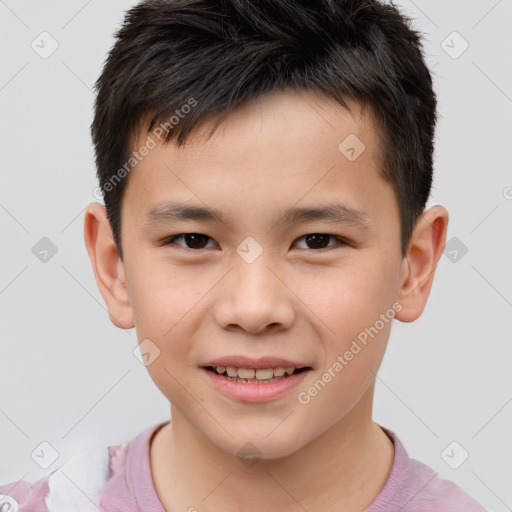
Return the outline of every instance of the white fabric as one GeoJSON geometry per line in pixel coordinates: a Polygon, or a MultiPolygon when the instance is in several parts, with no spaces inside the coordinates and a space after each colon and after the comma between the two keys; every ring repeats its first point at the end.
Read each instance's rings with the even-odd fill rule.
{"type": "Polygon", "coordinates": [[[102,491],[108,480],[109,468],[109,458],[108,447],[102,446],[75,455],[49,476],[49,492],[45,500],[49,512],[99,512],[99,499],[102,491]]]}

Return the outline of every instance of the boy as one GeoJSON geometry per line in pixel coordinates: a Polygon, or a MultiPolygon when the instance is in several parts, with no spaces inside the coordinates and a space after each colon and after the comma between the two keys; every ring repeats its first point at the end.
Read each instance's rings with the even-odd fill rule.
{"type": "Polygon", "coordinates": [[[261,1],[227,0],[148,0],[130,10],[99,79],[92,132],[99,178],[106,206],[93,202],[85,213],[85,240],[95,277],[113,323],[121,329],[136,328],[143,358],[156,385],[169,400],[172,421],[149,427],[132,441],[76,457],[31,487],[22,481],[0,487],[2,511],[109,511],[325,511],[482,512],[483,508],[453,483],[440,479],[430,468],[410,458],[394,432],[371,421],[375,377],[384,355],[393,319],[410,323],[422,314],[445,242],[449,215],[441,205],[425,210],[431,186],[436,100],[417,34],[395,7],[372,0],[261,1]]]}

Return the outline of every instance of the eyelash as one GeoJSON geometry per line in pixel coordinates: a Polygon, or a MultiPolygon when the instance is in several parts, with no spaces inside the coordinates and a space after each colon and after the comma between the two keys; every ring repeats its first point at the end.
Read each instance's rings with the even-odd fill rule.
{"type": "MultiPolygon", "coordinates": [[[[309,233],[302,236],[295,240],[294,243],[309,236],[316,235],[325,236],[338,242],[338,244],[325,247],[317,249],[305,248],[316,252],[320,252],[332,249],[341,246],[351,246],[352,244],[347,240],[341,237],[336,236],[325,233],[309,233]]],[[[188,247],[183,246],[174,242],[180,239],[184,239],[185,236],[190,235],[198,235],[206,238],[210,241],[212,238],[200,233],[184,233],[169,237],[164,240],[162,245],[179,245],[181,248],[192,251],[199,251],[206,248],[195,249],[188,247]]]]}

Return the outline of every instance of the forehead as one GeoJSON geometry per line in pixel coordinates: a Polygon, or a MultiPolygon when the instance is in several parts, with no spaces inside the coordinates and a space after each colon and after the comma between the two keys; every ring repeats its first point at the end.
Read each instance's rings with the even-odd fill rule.
{"type": "MultiPolygon", "coordinates": [[[[323,142],[332,145],[333,141],[326,138],[326,134],[341,142],[340,136],[354,134],[364,141],[367,150],[372,153],[377,149],[374,160],[380,160],[380,132],[371,107],[367,106],[363,108],[361,102],[351,98],[344,98],[346,108],[325,93],[309,90],[288,88],[274,92],[240,104],[231,110],[227,118],[221,118],[221,114],[214,112],[207,113],[193,128],[186,145],[187,153],[191,154],[200,147],[214,148],[219,144],[228,145],[234,132],[259,139],[255,142],[264,142],[266,134],[272,136],[272,130],[280,137],[273,140],[282,144],[287,142],[287,138],[296,134],[303,135],[300,130],[309,127],[309,133],[302,140],[303,144],[323,142]]],[[[196,100],[191,99],[167,118],[159,120],[150,135],[162,147],[176,145],[174,140],[167,144],[162,143],[166,130],[179,129],[180,122],[194,109],[193,104],[197,104],[196,100]]],[[[148,137],[147,129],[150,116],[143,116],[131,141],[134,153],[146,144],[148,137]]]]}
{"type": "Polygon", "coordinates": [[[212,209],[234,208],[241,205],[254,210],[268,209],[273,198],[280,209],[301,202],[324,200],[332,203],[333,191],[343,193],[345,202],[352,203],[353,209],[361,210],[358,198],[369,198],[377,187],[389,187],[379,175],[381,163],[380,137],[370,111],[362,109],[356,100],[346,100],[349,111],[334,100],[316,92],[287,90],[278,92],[238,106],[217,126],[218,119],[212,115],[197,125],[184,146],[178,148],[173,141],[165,145],[154,133],[139,132],[134,151],[147,146],[149,138],[157,142],[137,164],[130,174],[123,201],[141,217],[173,196],[183,202],[195,202],[196,206],[206,201],[212,209]]]}
{"type": "MultiPolygon", "coordinates": [[[[187,143],[190,154],[198,148],[218,149],[219,145],[228,145],[237,135],[246,137],[247,142],[270,145],[269,141],[286,149],[288,143],[295,144],[299,137],[303,146],[333,146],[333,142],[341,142],[348,134],[357,135],[365,144],[368,151],[377,161],[381,151],[377,151],[380,137],[371,107],[363,108],[362,104],[355,99],[345,98],[346,108],[332,98],[320,92],[289,88],[237,105],[224,120],[217,113],[210,113],[195,126],[187,143]]],[[[171,128],[179,121],[179,116],[171,116],[171,128]]],[[[146,134],[141,132],[138,143],[143,145],[146,134]]],[[[300,152],[300,147],[295,147],[296,151],[300,152]]],[[[336,143],[334,149],[339,149],[336,143]]]]}

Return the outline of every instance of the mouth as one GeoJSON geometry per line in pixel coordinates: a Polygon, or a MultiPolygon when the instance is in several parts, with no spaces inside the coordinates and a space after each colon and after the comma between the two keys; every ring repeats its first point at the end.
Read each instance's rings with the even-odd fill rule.
{"type": "Polygon", "coordinates": [[[215,359],[203,361],[200,365],[200,369],[214,389],[221,392],[225,396],[238,402],[245,403],[260,403],[283,399],[289,400],[289,394],[301,384],[313,370],[313,366],[308,366],[303,362],[271,356],[266,356],[254,358],[239,354],[237,355],[226,355],[215,359]]]}
{"type": "Polygon", "coordinates": [[[289,379],[292,375],[296,375],[312,369],[310,366],[300,367],[281,367],[283,366],[264,368],[243,368],[232,366],[217,365],[215,366],[205,366],[204,369],[216,375],[235,382],[264,384],[289,379]]]}

